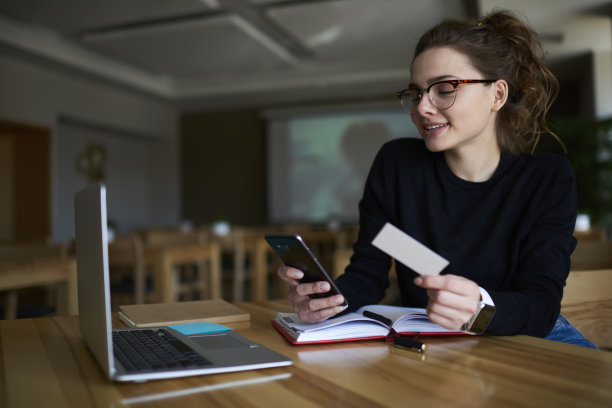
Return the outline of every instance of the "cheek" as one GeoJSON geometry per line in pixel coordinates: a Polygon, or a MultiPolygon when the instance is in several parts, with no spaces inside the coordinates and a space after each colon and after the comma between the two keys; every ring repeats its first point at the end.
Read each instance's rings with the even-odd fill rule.
{"type": "Polygon", "coordinates": [[[467,107],[467,104],[459,106],[447,113],[447,118],[453,125],[475,129],[481,129],[487,126],[491,113],[490,106],[489,106],[481,101],[474,101],[474,103],[467,107]]]}

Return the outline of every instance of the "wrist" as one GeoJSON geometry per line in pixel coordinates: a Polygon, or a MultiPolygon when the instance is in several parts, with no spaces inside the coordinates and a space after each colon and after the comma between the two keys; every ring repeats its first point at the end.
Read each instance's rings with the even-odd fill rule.
{"type": "Polygon", "coordinates": [[[479,303],[476,311],[467,323],[465,323],[461,328],[461,330],[471,334],[483,334],[495,313],[495,308],[494,303],[487,291],[479,287],[481,295],[479,303]]]}

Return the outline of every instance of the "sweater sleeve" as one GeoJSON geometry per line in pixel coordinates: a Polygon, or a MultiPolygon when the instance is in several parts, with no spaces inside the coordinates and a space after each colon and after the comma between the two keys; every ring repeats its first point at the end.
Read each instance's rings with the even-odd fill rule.
{"type": "Polygon", "coordinates": [[[570,256],[575,247],[576,243],[573,233],[577,211],[576,185],[573,170],[565,159],[553,162],[561,164],[553,166],[548,165],[544,171],[549,173],[547,177],[543,177],[537,187],[538,195],[531,198],[531,206],[526,210],[531,213],[524,218],[533,221],[517,227],[521,232],[518,248],[516,272],[510,276],[503,290],[489,292],[495,303],[497,311],[487,330],[490,333],[505,335],[525,334],[542,337],[550,332],[560,312],[560,304],[566,279],[570,268],[570,256]]]}

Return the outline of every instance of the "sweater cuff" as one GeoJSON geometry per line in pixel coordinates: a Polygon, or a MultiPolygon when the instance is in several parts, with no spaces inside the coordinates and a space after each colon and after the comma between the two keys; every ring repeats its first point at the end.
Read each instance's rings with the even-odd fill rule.
{"type": "Polygon", "coordinates": [[[484,288],[480,287],[479,288],[481,296],[481,302],[491,306],[495,306],[495,305],[491,297],[487,291],[484,288]]]}

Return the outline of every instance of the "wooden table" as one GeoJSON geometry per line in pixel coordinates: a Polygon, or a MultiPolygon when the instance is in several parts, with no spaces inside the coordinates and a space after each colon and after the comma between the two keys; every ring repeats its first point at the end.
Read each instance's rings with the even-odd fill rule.
{"type": "Polygon", "coordinates": [[[291,357],[295,365],[270,369],[131,384],[109,384],[82,341],[76,316],[0,321],[0,377],[0,404],[9,407],[87,407],[91,406],[184,407],[226,406],[231,407],[376,407],[380,406],[463,407],[513,407],[522,406],[545,407],[612,407],[612,353],[588,349],[525,336],[505,337],[440,337],[428,339],[429,349],[424,355],[396,348],[382,340],[324,345],[292,346],[273,329],[269,322],[277,311],[290,311],[286,300],[238,304],[251,313],[251,327],[237,330],[246,336],[291,357]]]}

